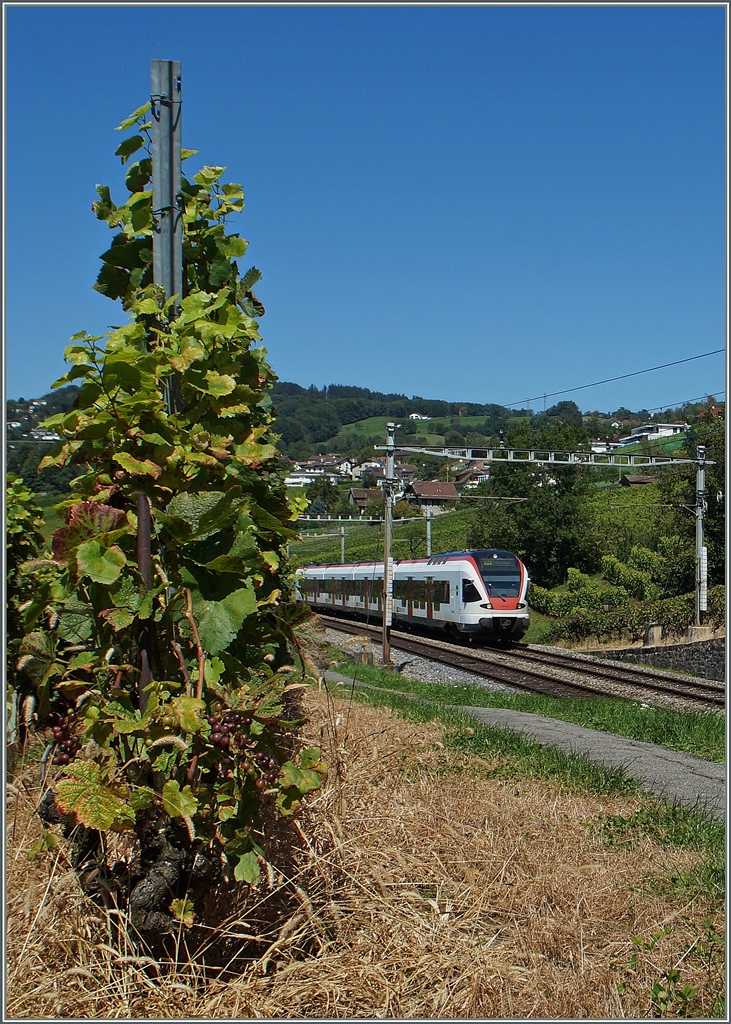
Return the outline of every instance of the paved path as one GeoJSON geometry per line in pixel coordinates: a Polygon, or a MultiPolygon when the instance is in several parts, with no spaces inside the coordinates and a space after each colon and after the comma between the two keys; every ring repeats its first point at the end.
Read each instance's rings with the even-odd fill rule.
{"type": "MultiPolygon", "coordinates": [[[[645,789],[671,802],[706,810],[716,818],[724,818],[726,805],[725,784],[725,766],[652,744],[534,714],[505,709],[458,706],[464,711],[487,725],[503,728],[520,733],[542,744],[558,748],[568,753],[583,754],[602,764],[623,769],[629,777],[638,781],[645,789]]],[[[338,673],[325,672],[325,680],[353,684],[353,678],[338,673]]],[[[377,689],[359,681],[357,685],[377,689]]]]}

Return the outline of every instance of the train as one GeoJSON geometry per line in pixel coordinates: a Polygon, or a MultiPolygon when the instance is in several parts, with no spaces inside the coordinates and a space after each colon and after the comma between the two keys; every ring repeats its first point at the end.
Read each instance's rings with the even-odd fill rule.
{"type": "MultiPolygon", "coordinates": [[[[506,642],[520,639],[529,628],[530,618],[526,596],[529,579],[526,567],[516,555],[508,551],[490,548],[441,553],[427,557],[393,560],[393,589],[392,622],[395,627],[419,626],[444,632],[455,638],[485,639],[506,642]]],[[[309,604],[313,610],[376,622],[383,622],[383,584],[384,562],[380,561],[345,564],[320,564],[304,566],[297,570],[295,580],[297,600],[309,604]]]]}

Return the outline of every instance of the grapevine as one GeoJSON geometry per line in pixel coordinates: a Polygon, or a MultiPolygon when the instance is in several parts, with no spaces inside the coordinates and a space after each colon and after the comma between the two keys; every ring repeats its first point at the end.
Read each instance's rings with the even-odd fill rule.
{"type": "MultiPolygon", "coordinates": [[[[16,671],[37,699],[37,721],[51,748],[52,815],[92,837],[110,831],[133,832],[149,853],[148,874],[127,879],[133,924],[141,932],[169,931],[195,918],[181,866],[198,853],[222,862],[236,881],[256,886],[266,854],[261,810],[289,816],[326,775],[319,749],[296,749],[297,710],[291,699],[298,626],[308,615],[293,606],[285,553],[299,509],[289,502],[279,474],[269,387],[276,378],[266,360],[255,318],[265,311],[252,289],[261,276],[256,267],[240,275],[238,263],[249,243],[227,229],[227,218],[243,209],[243,189],[223,180],[224,168],[207,167],[182,181],[185,283],[177,314],[151,278],[153,224],[150,157],[144,157],[126,170],[127,201],[116,207],[108,187],[98,185],[94,213],[116,233],[94,287],[127,309],[130,321],[102,338],[79,333],[65,351],[70,370],[53,386],[80,384],[76,406],[45,421],[61,438],[40,466],[76,467],[71,497],[57,505],[66,523],[53,537],[51,557],[21,566],[29,598],[22,607],[16,671]],[[143,902],[141,885],[158,860],[178,865],[152,908],[143,902]],[[150,513],[150,571],[138,563],[140,495],[150,513]],[[175,412],[168,413],[163,386],[175,374],[178,390],[175,412]],[[150,683],[143,682],[142,648],[149,653],[150,683]]],[[[147,144],[147,104],[122,123],[120,130],[134,132],[116,151],[124,164],[147,144]]],[[[105,844],[85,841],[85,849],[101,850],[105,844]]]]}

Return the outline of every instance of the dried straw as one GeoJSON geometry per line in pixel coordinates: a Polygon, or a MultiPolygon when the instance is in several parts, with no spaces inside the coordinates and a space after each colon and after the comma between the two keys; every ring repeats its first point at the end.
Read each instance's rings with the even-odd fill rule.
{"type": "Polygon", "coordinates": [[[575,796],[548,782],[501,780],[499,763],[450,752],[439,724],[412,724],[386,712],[313,691],[305,696],[310,718],[305,741],[321,743],[331,768],[329,780],[290,827],[269,827],[274,866],[256,890],[220,887],[211,891],[207,920],[217,922],[210,934],[208,961],[200,952],[202,930],[177,936],[174,959],[153,958],[127,931],[121,911],[106,914],[83,895],[67,863],[64,843],[48,857],[27,863],[29,844],[42,833],[33,809],[38,797],[31,772],[16,777],[9,801],[7,1008],[9,1017],[310,1018],[553,1018],[651,1016],[651,984],[676,964],[710,1006],[709,978],[684,949],[694,940],[690,923],[717,912],[710,904],[676,905],[670,891],[648,886],[648,878],[692,865],[695,856],[645,842],[633,848],[606,847],[591,822],[599,813],[632,813],[639,805],[633,797],[575,796]],[[629,968],[633,935],[649,936],[664,926],[669,932],[629,968]]]}

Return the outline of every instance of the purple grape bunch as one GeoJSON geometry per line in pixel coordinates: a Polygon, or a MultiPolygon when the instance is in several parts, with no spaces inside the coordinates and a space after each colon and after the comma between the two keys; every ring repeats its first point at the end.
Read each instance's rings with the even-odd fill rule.
{"type": "Polygon", "coordinates": [[[64,713],[57,713],[56,723],[51,727],[54,741],[54,755],[52,759],[52,764],[58,766],[68,765],[81,748],[81,740],[74,732],[78,718],[77,711],[68,708],[64,713]]]}
{"type": "Polygon", "coordinates": [[[262,789],[277,782],[279,765],[274,758],[262,751],[254,753],[259,741],[250,735],[250,728],[253,720],[237,712],[225,710],[218,704],[207,720],[211,728],[209,739],[211,745],[222,753],[221,764],[226,769],[232,768],[237,761],[244,760],[246,773],[253,777],[257,787],[262,789]]]}

